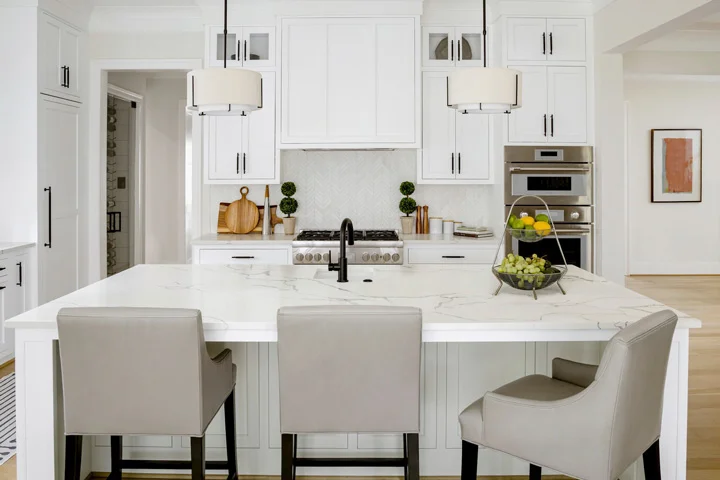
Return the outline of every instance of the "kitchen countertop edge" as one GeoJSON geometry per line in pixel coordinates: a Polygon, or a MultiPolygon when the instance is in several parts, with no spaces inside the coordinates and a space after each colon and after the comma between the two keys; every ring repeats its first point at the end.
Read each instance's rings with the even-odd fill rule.
{"type": "Polygon", "coordinates": [[[36,242],[0,242],[0,254],[5,254],[10,253],[14,251],[32,247],[36,246],[36,242]]]}

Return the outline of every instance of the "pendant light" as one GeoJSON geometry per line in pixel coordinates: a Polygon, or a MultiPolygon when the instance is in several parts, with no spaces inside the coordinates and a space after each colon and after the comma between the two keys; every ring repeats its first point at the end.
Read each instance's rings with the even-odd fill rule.
{"type": "Polygon", "coordinates": [[[522,75],[520,71],[504,68],[495,68],[487,67],[487,39],[486,0],[483,0],[483,67],[470,68],[464,67],[455,69],[449,74],[447,84],[447,103],[448,107],[459,110],[464,114],[473,113],[493,114],[498,113],[505,113],[509,114],[511,110],[522,107],[522,75]]]}
{"type": "Polygon", "coordinates": [[[228,1],[224,0],[224,26],[223,39],[224,43],[223,58],[223,68],[208,68],[191,71],[188,75],[188,100],[187,111],[196,112],[200,115],[227,116],[244,116],[248,113],[262,108],[262,77],[260,73],[247,69],[227,68],[227,41],[228,1]]]}

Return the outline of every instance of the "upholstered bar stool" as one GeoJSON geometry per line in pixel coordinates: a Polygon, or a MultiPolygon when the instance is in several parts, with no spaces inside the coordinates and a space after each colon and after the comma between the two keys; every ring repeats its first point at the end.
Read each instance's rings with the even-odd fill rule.
{"type": "Polygon", "coordinates": [[[280,404],[280,425],[282,436],[282,480],[294,479],[296,467],[345,467],[378,466],[404,468],[406,479],[419,480],[420,387],[422,316],[418,308],[377,306],[310,306],[283,308],[278,311],[278,353],[280,404]],[[403,435],[404,453],[402,458],[297,458],[297,435],[316,433],[394,433],[403,435]]]}
{"type": "Polygon", "coordinates": [[[501,387],[468,406],[459,416],[462,433],[462,480],[475,480],[477,475],[478,444],[530,461],[530,480],[540,480],[541,467],[547,467],[582,480],[615,480],[642,455],[646,480],[660,480],[660,464],[659,443],[664,388],[671,343],[678,317],[668,309],[651,315],[626,327],[613,337],[607,346],[599,366],[586,365],[557,358],[553,360],[552,378],[541,375],[530,375],[501,387]]]}
{"type": "Polygon", "coordinates": [[[230,350],[225,350],[212,359],[208,354],[203,334],[201,314],[198,310],[141,308],[65,308],[58,313],[59,346],[63,386],[66,445],[65,480],[79,480],[83,435],[111,435],[111,480],[120,480],[123,469],[191,469],[193,480],[203,480],[205,469],[227,469],[229,480],[237,479],[234,395],[235,371],[230,350]],[[133,460],[122,458],[122,439],[123,435],[183,435],[191,437],[191,461],[133,460]],[[228,462],[205,462],[204,435],[209,423],[224,404],[228,462]]]}

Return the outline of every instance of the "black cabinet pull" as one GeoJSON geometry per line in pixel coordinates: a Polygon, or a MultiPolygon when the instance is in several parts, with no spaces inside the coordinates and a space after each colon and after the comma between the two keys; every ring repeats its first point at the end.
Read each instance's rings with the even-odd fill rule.
{"type": "Polygon", "coordinates": [[[546,113],[543,117],[543,121],[544,127],[543,125],[544,136],[547,137],[547,115],[546,113]]]}
{"type": "Polygon", "coordinates": [[[256,257],[252,256],[233,256],[232,259],[253,259],[256,257]]]}
{"type": "Polygon", "coordinates": [[[236,155],[236,174],[240,175],[238,174],[240,173],[239,158],[240,154],[238,152],[236,155]]]}
{"type": "Polygon", "coordinates": [[[461,41],[459,40],[457,40],[457,58],[459,63],[462,59],[461,50],[461,41]]]}
{"type": "Polygon", "coordinates": [[[3,290],[7,287],[4,286],[0,286],[0,290],[3,290]]]}
{"type": "Polygon", "coordinates": [[[243,153],[243,160],[242,164],[243,174],[246,174],[246,155],[247,154],[243,153]]]}
{"type": "Polygon", "coordinates": [[[59,86],[63,87],[66,87],[66,66],[62,66],[61,69],[62,74],[61,85],[59,86]]]}
{"type": "Polygon", "coordinates": [[[242,55],[242,45],[240,40],[238,40],[237,43],[237,49],[236,56],[236,60],[239,61],[242,55]]]}
{"type": "Polygon", "coordinates": [[[6,270],[6,267],[0,267],[0,271],[2,271],[6,270]]]}
{"type": "Polygon", "coordinates": [[[464,259],[465,257],[466,256],[458,255],[443,255],[442,258],[447,259],[464,259]]]}
{"type": "Polygon", "coordinates": [[[43,244],[45,247],[52,248],[52,187],[47,187],[43,190],[48,193],[48,242],[43,244]]]}
{"type": "Polygon", "coordinates": [[[461,174],[461,153],[458,153],[458,174],[461,174]]]}
{"type": "Polygon", "coordinates": [[[552,31],[549,35],[550,48],[549,52],[551,56],[553,53],[553,35],[552,31]]]}
{"type": "Polygon", "coordinates": [[[454,52],[454,44],[452,40],[449,40],[449,36],[448,39],[448,43],[449,49],[451,56],[450,60],[453,61],[454,61],[455,57],[454,52]]]}
{"type": "Polygon", "coordinates": [[[243,60],[246,61],[247,61],[247,42],[245,39],[244,43],[243,54],[243,60]]]}
{"type": "Polygon", "coordinates": [[[16,285],[21,286],[23,285],[23,273],[22,262],[20,262],[16,264],[18,267],[18,280],[19,280],[16,284],[16,285]]]}
{"type": "Polygon", "coordinates": [[[550,118],[551,120],[551,137],[555,136],[554,135],[554,114],[551,114],[550,118]]]}
{"type": "Polygon", "coordinates": [[[66,88],[70,88],[71,83],[70,76],[70,68],[68,65],[66,68],[67,75],[66,82],[66,88]]]}
{"type": "Polygon", "coordinates": [[[451,173],[454,174],[455,172],[455,164],[454,157],[454,153],[455,152],[451,153],[451,173]]]}
{"type": "Polygon", "coordinates": [[[543,52],[542,50],[543,55],[546,55],[546,33],[544,33],[542,34],[543,44],[543,52]]]}

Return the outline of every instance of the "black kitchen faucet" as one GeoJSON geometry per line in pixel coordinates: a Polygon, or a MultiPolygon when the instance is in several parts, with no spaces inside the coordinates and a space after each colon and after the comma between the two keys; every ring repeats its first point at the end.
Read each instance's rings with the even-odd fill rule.
{"type": "Polygon", "coordinates": [[[354,230],[352,221],[348,218],[345,218],[342,222],[340,230],[340,250],[338,262],[339,263],[333,264],[330,256],[328,267],[328,271],[338,271],[338,278],[337,282],[344,283],[348,282],[347,274],[348,268],[348,263],[346,249],[346,245],[354,245],[354,230]]]}

